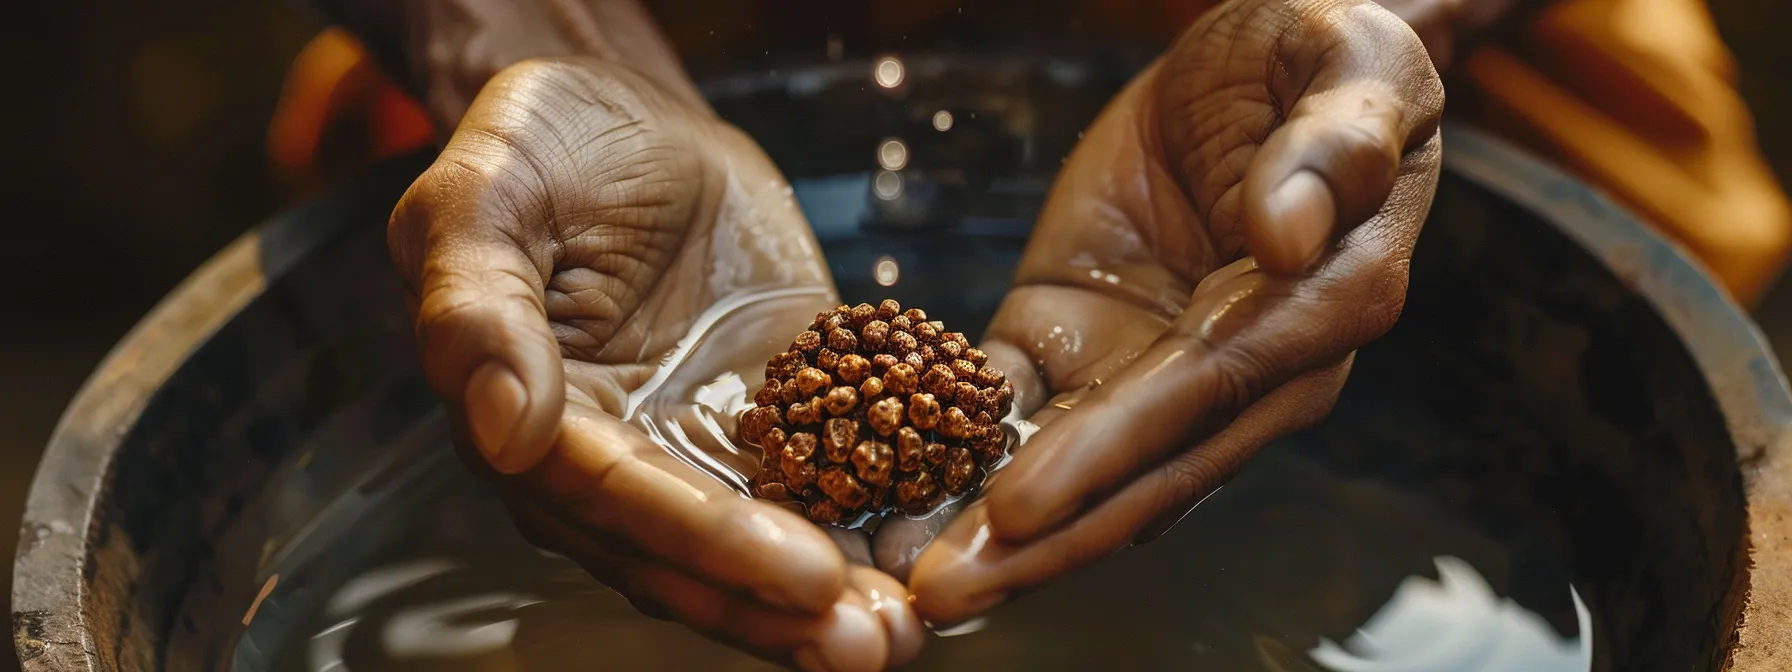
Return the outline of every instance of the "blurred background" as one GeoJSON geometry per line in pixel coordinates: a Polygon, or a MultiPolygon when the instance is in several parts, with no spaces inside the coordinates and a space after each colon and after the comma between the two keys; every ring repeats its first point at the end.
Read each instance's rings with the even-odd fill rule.
{"type": "MultiPolygon", "coordinates": [[[[266,150],[267,125],[293,57],[322,28],[280,0],[163,0],[155,3],[25,1],[8,3],[0,29],[0,62],[13,63],[0,118],[5,121],[0,164],[0,203],[12,210],[0,247],[0,521],[15,521],[42,448],[66,403],[110,346],[186,274],[236,236],[292,202],[273,178],[266,150]]],[[[1783,74],[1792,63],[1792,44],[1783,31],[1792,24],[1792,4],[1779,0],[1709,0],[1719,25],[1739,62],[1743,91],[1759,125],[1759,140],[1784,182],[1792,178],[1792,77],[1783,74]]],[[[1779,352],[1792,352],[1792,287],[1781,281],[1756,313],[1779,352]]],[[[0,552],[10,559],[15,539],[11,531],[0,535],[0,552]]],[[[0,672],[17,667],[9,644],[0,656],[0,672]]],[[[10,572],[0,572],[0,595],[10,595],[10,572]]]]}

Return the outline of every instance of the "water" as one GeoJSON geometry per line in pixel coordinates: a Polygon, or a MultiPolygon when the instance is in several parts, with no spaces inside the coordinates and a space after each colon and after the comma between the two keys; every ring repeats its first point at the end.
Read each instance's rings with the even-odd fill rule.
{"type": "MultiPolygon", "coordinates": [[[[1240,475],[1165,535],[930,639],[914,669],[1166,669],[1373,672],[1584,672],[1595,668],[1592,617],[1564,568],[1519,526],[1488,529],[1446,503],[1356,470],[1339,469],[1324,445],[1298,437],[1270,447],[1240,475]]],[[[187,604],[184,612],[245,614],[225,667],[238,672],[775,669],[668,623],[648,619],[565,559],[534,549],[521,539],[490,492],[453,461],[443,418],[430,414],[395,444],[356,452],[364,462],[337,466],[328,487],[302,493],[280,488],[244,516],[242,535],[272,529],[257,565],[262,595],[250,605],[187,604]]],[[[1130,68],[1030,60],[980,62],[904,57],[901,87],[878,90],[891,71],[887,63],[843,64],[714,82],[705,87],[722,113],[757,137],[791,179],[847,302],[888,298],[919,306],[975,339],[997,304],[1052,175],[1080,129],[1125,80],[1130,68]],[[816,125],[829,118],[879,119],[880,123],[816,125]]],[[[692,467],[741,491],[757,454],[727,441],[766,354],[784,344],[728,338],[761,302],[832,303],[833,297],[754,286],[705,316],[662,360],[670,365],[627,398],[628,418],[692,467]]],[[[286,471],[316,468],[309,451],[286,471]]]]}
{"type": "MultiPolygon", "coordinates": [[[[1499,596],[1508,568],[1526,559],[1430,502],[1373,480],[1344,477],[1321,468],[1300,443],[1276,446],[1156,543],[1129,549],[1101,564],[933,639],[913,669],[1096,669],[1337,670],[1341,672],[1468,672],[1523,669],[1538,672],[1580,672],[1591,669],[1592,642],[1582,638],[1591,617],[1563,573],[1556,600],[1522,605],[1499,596]]],[[[312,535],[268,570],[278,579],[239,640],[231,669],[241,672],[581,670],[585,669],[746,670],[774,669],[668,623],[647,619],[565,559],[533,549],[511,529],[502,507],[441,448],[429,456],[395,461],[357,505],[336,510],[318,527],[352,532],[365,549],[344,556],[339,536],[312,535]]]]}

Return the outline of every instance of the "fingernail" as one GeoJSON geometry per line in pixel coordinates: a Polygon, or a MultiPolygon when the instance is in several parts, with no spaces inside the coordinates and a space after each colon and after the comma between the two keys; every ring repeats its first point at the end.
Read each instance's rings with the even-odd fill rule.
{"type": "Polygon", "coordinates": [[[476,446],[494,468],[503,473],[515,473],[506,469],[501,458],[528,400],[527,393],[519,378],[500,362],[490,362],[481,367],[469,378],[464,399],[467,423],[476,446]]]}
{"type": "Polygon", "coordinates": [[[799,649],[794,656],[794,661],[801,669],[816,672],[842,672],[859,669],[877,669],[883,666],[885,654],[881,652],[874,656],[858,656],[854,652],[869,653],[875,646],[865,646],[882,635],[882,626],[877,617],[864,608],[846,604],[835,604],[831,621],[818,632],[815,640],[799,649]]]}
{"type": "Polygon", "coordinates": [[[1301,170],[1286,178],[1271,194],[1267,208],[1273,250],[1266,251],[1303,269],[1309,268],[1319,259],[1331,237],[1335,215],[1335,205],[1328,186],[1318,174],[1310,170],[1301,170]]]}

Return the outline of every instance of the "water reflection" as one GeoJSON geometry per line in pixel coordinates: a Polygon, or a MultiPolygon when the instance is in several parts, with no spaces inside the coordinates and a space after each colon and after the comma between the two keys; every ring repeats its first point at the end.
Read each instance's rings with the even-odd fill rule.
{"type": "Polygon", "coordinates": [[[895,285],[898,281],[900,276],[899,265],[893,257],[886,255],[878,259],[873,268],[873,276],[878,285],[887,287],[895,285]]]}
{"type": "Polygon", "coordinates": [[[873,68],[873,77],[878,86],[888,89],[896,88],[902,84],[906,75],[904,63],[894,56],[887,56],[877,60],[873,68]]]}
{"type": "Polygon", "coordinates": [[[1561,637],[1540,616],[1509,599],[1501,599],[1473,567],[1459,558],[1445,556],[1434,559],[1439,579],[1413,575],[1402,582],[1391,600],[1341,646],[1326,638],[1310,652],[1314,660],[1336,672],[1429,672],[1437,670],[1488,672],[1519,670],[1530,672],[1582,672],[1591,668],[1593,651],[1591,616],[1579,593],[1569,586],[1580,634],[1573,637],[1561,637]]]}
{"type": "Polygon", "coordinates": [[[935,130],[942,132],[949,131],[952,127],[954,123],[953,115],[949,111],[941,110],[932,115],[932,124],[935,130]]]}
{"type": "Polygon", "coordinates": [[[877,153],[877,162],[885,171],[899,171],[906,167],[909,161],[908,146],[900,139],[893,138],[884,141],[879,145],[877,153]]]}

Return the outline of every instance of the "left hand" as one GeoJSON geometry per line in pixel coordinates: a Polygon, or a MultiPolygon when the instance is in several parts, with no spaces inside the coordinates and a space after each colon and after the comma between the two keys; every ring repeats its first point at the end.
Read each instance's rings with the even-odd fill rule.
{"type": "Polygon", "coordinates": [[[1041,428],[917,560],[908,578],[921,616],[936,626],[962,621],[1029,589],[1168,528],[1269,441],[1311,425],[1329,411],[1346,377],[1354,350],[1389,329],[1403,309],[1411,250],[1429,208],[1440,167],[1442,87],[1421,41],[1402,20],[1368,0],[1232,0],[1209,12],[1117,97],[1086,134],[1058,180],[983,348],[1016,384],[1016,408],[1041,428]]]}

